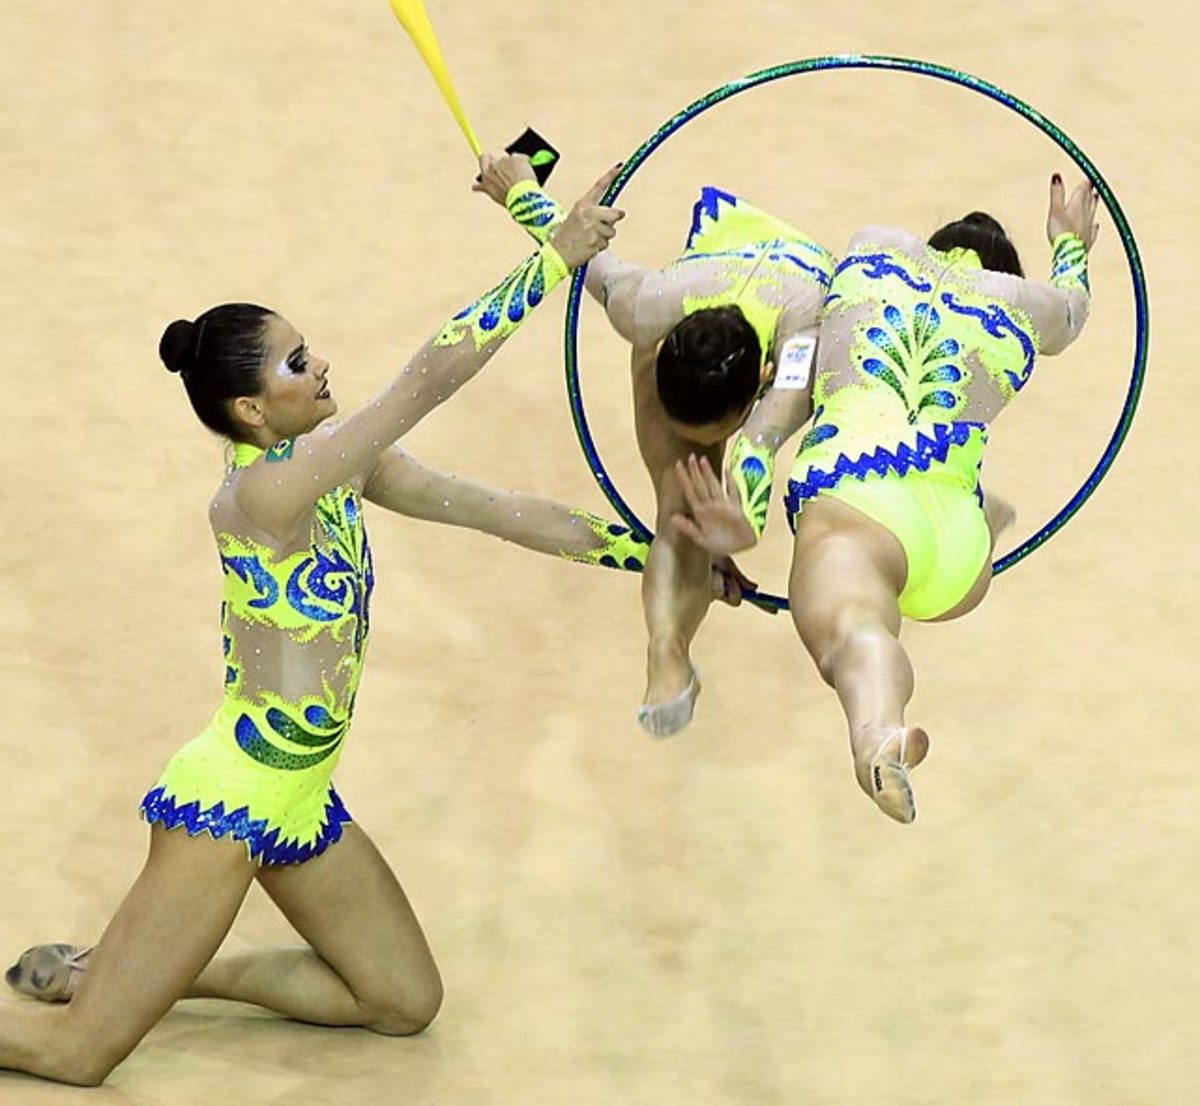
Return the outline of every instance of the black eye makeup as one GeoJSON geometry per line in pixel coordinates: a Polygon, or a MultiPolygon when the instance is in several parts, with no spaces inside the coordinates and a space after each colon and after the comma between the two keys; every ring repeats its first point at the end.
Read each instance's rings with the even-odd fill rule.
{"type": "Polygon", "coordinates": [[[302,345],[296,349],[287,357],[286,362],[287,366],[295,373],[301,373],[307,370],[309,362],[309,353],[307,345],[302,345]]]}

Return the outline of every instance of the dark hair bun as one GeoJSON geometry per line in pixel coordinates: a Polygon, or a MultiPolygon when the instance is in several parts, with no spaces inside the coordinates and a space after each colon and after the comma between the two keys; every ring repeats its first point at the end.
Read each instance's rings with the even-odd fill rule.
{"type": "Polygon", "coordinates": [[[984,269],[1007,273],[1020,277],[1024,276],[1017,251],[1001,224],[992,216],[984,212],[974,211],[939,229],[929,238],[928,243],[935,250],[947,252],[957,248],[965,248],[975,251],[984,269]]]}
{"type": "Polygon", "coordinates": [[[164,331],[159,343],[159,356],[169,372],[178,373],[188,370],[194,362],[195,356],[194,344],[195,334],[195,324],[187,320],[179,319],[171,323],[164,331]]]}
{"type": "Polygon", "coordinates": [[[993,217],[987,213],[976,211],[968,214],[961,221],[967,224],[979,227],[997,235],[1004,236],[1005,232],[1001,224],[993,217]]]}

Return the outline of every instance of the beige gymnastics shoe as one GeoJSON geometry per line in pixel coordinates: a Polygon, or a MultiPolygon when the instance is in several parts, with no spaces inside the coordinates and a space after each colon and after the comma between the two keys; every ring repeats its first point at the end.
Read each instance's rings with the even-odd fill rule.
{"type": "Polygon", "coordinates": [[[898,727],[887,732],[868,757],[855,750],[855,768],[860,785],[886,815],[902,823],[912,823],[916,817],[916,803],[907,771],[921,763],[928,753],[929,739],[924,730],[914,727],[898,727]]]}
{"type": "Polygon", "coordinates": [[[642,728],[648,733],[657,737],[671,736],[686,727],[692,719],[696,701],[701,688],[697,675],[693,669],[688,685],[682,693],[667,702],[659,704],[643,704],[638,708],[637,719],[642,728]]]}
{"type": "Polygon", "coordinates": [[[61,943],[34,946],[25,951],[14,965],[6,970],[6,983],[18,992],[46,1002],[69,1002],[74,995],[92,949],[61,943]]]}

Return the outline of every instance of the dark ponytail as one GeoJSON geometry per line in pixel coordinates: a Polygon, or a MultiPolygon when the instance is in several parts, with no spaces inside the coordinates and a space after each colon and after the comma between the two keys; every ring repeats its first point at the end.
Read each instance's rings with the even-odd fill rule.
{"type": "Polygon", "coordinates": [[[929,240],[929,245],[939,251],[947,252],[956,248],[967,248],[976,251],[984,268],[1023,277],[1024,273],[1015,247],[998,221],[988,214],[981,212],[972,212],[961,219],[946,225],[934,233],[929,240]]]}
{"type": "Polygon", "coordinates": [[[231,438],[238,437],[238,430],[225,404],[229,399],[260,394],[262,361],[265,354],[264,330],[271,311],[253,304],[235,303],[210,308],[194,321],[176,320],[166,328],[160,340],[159,355],[168,370],[181,376],[194,410],[203,424],[216,433],[231,438]]]}

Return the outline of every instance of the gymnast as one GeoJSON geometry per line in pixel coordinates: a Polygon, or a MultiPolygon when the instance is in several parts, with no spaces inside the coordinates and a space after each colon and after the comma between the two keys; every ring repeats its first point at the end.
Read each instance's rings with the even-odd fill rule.
{"type": "MultiPolygon", "coordinates": [[[[668,524],[687,505],[676,476],[676,463],[697,451],[719,469],[726,441],[746,422],[762,389],[772,380],[777,364],[802,365],[813,355],[819,314],[834,266],[829,252],[789,225],[714,187],[703,188],[683,254],[660,271],[627,264],[609,253],[590,262],[586,288],[605,308],[612,325],[630,344],[636,438],[656,493],[656,533],[647,562],[642,593],[648,636],[646,692],[637,716],[644,729],[657,736],[671,735],[690,723],[700,685],[690,659],[690,646],[710,603],[712,558],[668,524]]],[[[482,180],[474,186],[500,204],[539,241],[565,216],[561,207],[539,187],[527,157],[484,155],[482,180]]],[[[724,556],[716,561],[735,605],[752,585],[724,556]]],[[[765,520],[767,501],[758,485],[742,483],[737,487],[750,517],[765,520]]]]}
{"type": "MultiPolygon", "coordinates": [[[[737,445],[768,487],[778,445],[811,417],[789,480],[786,504],[796,540],[788,593],[796,630],[825,681],[835,689],[846,717],[857,781],[886,814],[909,823],[917,811],[908,772],[925,758],[929,742],[925,730],[905,724],[905,709],[914,689],[912,665],[898,639],[902,618],[941,622],[969,613],[989,589],[995,539],[1012,517],[1011,507],[983,494],[979,474],[990,424],[1028,383],[1038,354],[1057,355],[1079,335],[1089,308],[1088,253],[1095,239],[1097,195],[1085,180],[1068,197],[1057,173],[1051,179],[1047,233],[1053,250],[1049,283],[1025,280],[1016,250],[997,221],[978,211],[939,229],[927,242],[900,230],[869,226],[855,233],[835,274],[822,316],[815,378],[794,389],[774,388],[759,406],[752,439],[737,445]]],[[[707,457],[694,455],[676,468],[689,508],[675,516],[671,526],[716,556],[751,548],[758,536],[727,476],[724,487],[707,457]]]]}
{"type": "Polygon", "coordinates": [[[581,560],[632,567],[645,548],[622,527],[530,497],[501,493],[430,471],[393,444],[481,369],[532,308],[573,270],[607,246],[623,213],[597,203],[615,173],[609,173],[579,201],[551,239],[492,290],[445,325],[374,400],[338,424],[325,423],[336,411],[325,362],[280,315],[246,304],[224,305],[166,328],[159,350],[169,370],[179,372],[200,421],[232,442],[232,462],[209,510],[224,573],[222,625],[226,672],[223,704],[205,730],[176,754],[140,807],[151,831],[146,865],[93,951],[52,944],[29,950],[8,973],[8,982],[29,995],[70,1004],[46,1009],[15,1003],[0,1004],[0,1066],[78,1085],[98,1085],[180,997],[215,997],[255,1003],[294,1019],[331,1026],[361,1026],[389,1036],[418,1033],[435,1017],[443,986],[419,924],[396,877],[364,831],[352,821],[330,781],[346,735],[363,666],[374,568],[362,518],[362,498],[399,513],[480,529],[537,550],[581,560]],[[308,944],[213,958],[255,878],[308,944]]]}

